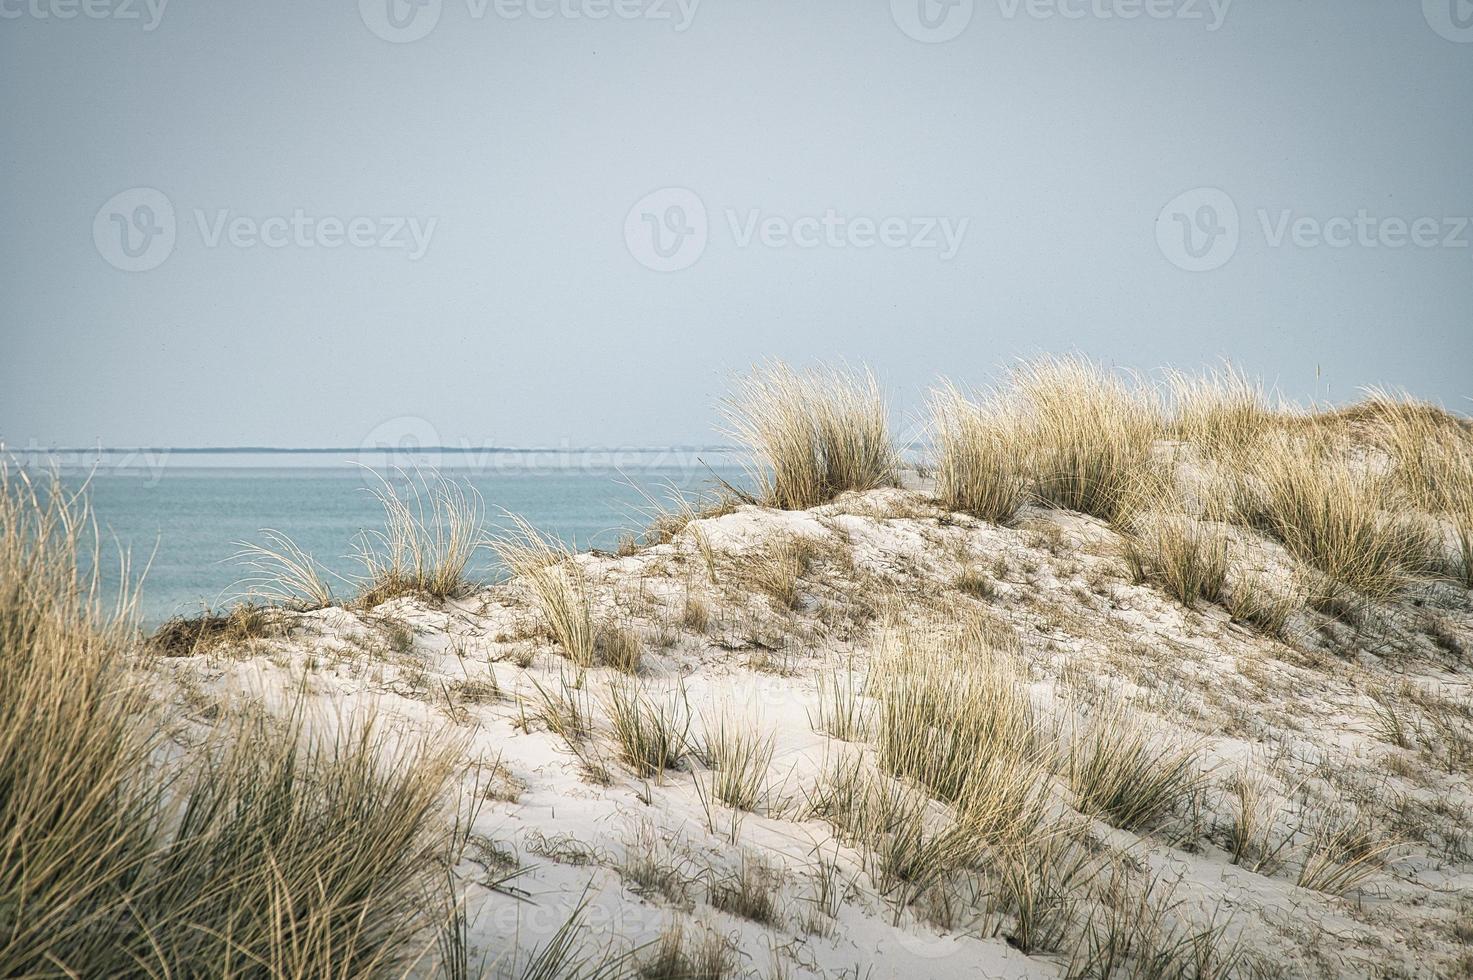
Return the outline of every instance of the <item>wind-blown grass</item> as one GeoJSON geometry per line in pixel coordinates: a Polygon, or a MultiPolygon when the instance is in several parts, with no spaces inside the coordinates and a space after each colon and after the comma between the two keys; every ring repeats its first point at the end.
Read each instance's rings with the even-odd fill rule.
{"type": "Polygon", "coordinates": [[[1201,449],[1205,455],[1232,460],[1271,430],[1278,414],[1260,383],[1228,363],[1219,368],[1193,375],[1174,370],[1165,372],[1171,411],[1168,429],[1172,435],[1201,449]]]}
{"type": "Polygon", "coordinates": [[[484,505],[478,491],[468,484],[449,480],[437,474],[416,473],[411,477],[401,472],[397,483],[375,472],[378,484],[369,491],[384,509],[385,528],[366,531],[359,538],[357,556],[365,571],[366,580],[360,598],[367,608],[400,595],[419,594],[448,599],[464,594],[469,586],[465,573],[475,551],[484,543],[484,505]]]}
{"type": "Polygon", "coordinates": [[[132,615],[133,592],[111,606],[100,599],[97,536],[85,500],[53,483],[42,490],[0,465],[0,976],[379,976],[426,964],[436,925],[423,897],[442,879],[430,855],[446,838],[438,813],[451,758],[440,750],[392,745],[365,724],[326,739],[307,734],[300,716],[278,725],[255,713],[228,722],[200,750],[165,749],[158,707],[132,669],[145,654],[132,615]]]}
{"type": "Polygon", "coordinates": [[[337,577],[319,561],[300,547],[290,536],[280,531],[268,528],[259,531],[266,543],[235,542],[239,550],[231,559],[248,570],[248,574],[240,581],[249,597],[302,610],[320,609],[333,605],[334,599],[329,579],[337,577]]]}
{"type": "Polygon", "coordinates": [[[824,368],[800,373],[776,361],[740,381],[723,411],[732,435],[757,456],[752,476],[765,503],[788,510],[813,507],[843,492],[895,485],[898,479],[898,458],[890,438],[885,400],[871,372],[824,368]]]}
{"type": "Polygon", "coordinates": [[[541,532],[520,516],[508,515],[511,529],[493,539],[492,546],[502,562],[513,575],[525,581],[548,631],[572,661],[582,667],[593,666],[597,653],[597,631],[592,618],[586,578],[568,546],[554,536],[541,532]]]}

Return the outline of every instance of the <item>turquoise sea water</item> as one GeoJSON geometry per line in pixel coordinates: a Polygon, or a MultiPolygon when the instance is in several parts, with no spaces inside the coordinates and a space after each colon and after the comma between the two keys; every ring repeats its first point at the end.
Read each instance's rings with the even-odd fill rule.
{"type": "MultiPolygon", "coordinates": [[[[105,572],[110,585],[117,584],[116,548],[129,551],[135,575],[144,574],[140,611],[146,625],[228,602],[237,594],[244,569],[230,560],[241,541],[260,541],[263,527],[282,531],[334,572],[350,576],[361,569],[353,557],[357,536],[382,524],[382,509],[367,489],[377,481],[369,470],[334,457],[232,455],[228,457],[170,456],[161,460],[67,462],[62,473],[69,484],[87,483],[97,521],[108,541],[105,572]]],[[[647,503],[636,487],[663,499],[672,485],[688,493],[713,489],[715,474],[738,485],[744,482],[742,463],[731,455],[707,451],[699,454],[623,454],[603,457],[553,452],[491,458],[434,460],[445,477],[467,482],[483,496],[490,526],[503,522],[503,507],[579,548],[614,548],[622,532],[644,528],[647,503]]],[[[492,551],[479,551],[470,573],[479,580],[493,580],[499,573],[492,551]]]]}

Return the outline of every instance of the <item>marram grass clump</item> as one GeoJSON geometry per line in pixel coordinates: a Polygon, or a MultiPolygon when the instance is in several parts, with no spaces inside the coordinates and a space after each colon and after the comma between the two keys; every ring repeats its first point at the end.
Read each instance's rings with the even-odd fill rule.
{"type": "Polygon", "coordinates": [[[898,484],[899,459],[890,437],[885,399],[872,372],[820,367],[801,373],[780,362],[772,362],[739,382],[724,411],[732,435],[756,456],[753,476],[763,502],[782,509],[804,509],[824,502],[846,491],[860,491],[898,484]]]}

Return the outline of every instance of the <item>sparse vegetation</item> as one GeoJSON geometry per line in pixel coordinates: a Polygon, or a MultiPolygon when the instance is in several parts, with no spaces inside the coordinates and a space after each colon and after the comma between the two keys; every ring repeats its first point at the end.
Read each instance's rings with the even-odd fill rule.
{"type": "MultiPolygon", "coordinates": [[[[1468,915],[1444,884],[1467,872],[1473,840],[1473,710],[1467,706],[1472,429],[1456,416],[1382,392],[1340,410],[1295,411],[1235,371],[1166,377],[1169,406],[1136,379],[1069,357],[1033,362],[981,397],[948,386],[935,394],[937,492],[898,488],[882,398],[868,374],[765,371],[743,392],[762,406],[763,502],[810,513],[680,498],[616,555],[579,554],[515,516],[494,545],[512,578],[479,593],[424,584],[442,554],[464,555],[470,523],[397,495],[360,603],[334,608],[325,570],[282,535],[242,551],[259,604],[173,621],[144,638],[128,607],[103,609],[81,501],[5,474],[0,559],[0,975],[295,976],[476,975],[476,958],[520,979],[720,976],[765,969],[748,951],[753,935],[769,938],[776,977],[826,970],[879,915],[907,934],[986,957],[1005,943],[1071,977],[1458,972],[1468,915]],[[593,877],[569,920],[539,923],[535,943],[477,915],[486,890],[540,904],[572,876],[593,877]],[[640,900],[643,948],[591,928],[613,871],[640,900]],[[505,835],[470,816],[445,829],[450,790],[515,817],[505,835]],[[1231,920],[1214,906],[1219,877],[1236,891],[1231,920]],[[494,759],[441,746],[440,725],[494,759]],[[1284,907],[1304,909],[1288,932],[1264,924],[1284,907]],[[360,691],[382,692],[379,723],[363,715],[360,691]],[[1399,916],[1357,893],[1383,885],[1399,916]],[[686,684],[699,704],[718,706],[693,727],[686,684]],[[791,869],[818,854],[817,880],[791,869]],[[302,710],[280,718],[283,690],[302,710]]],[[[898,962],[876,943],[875,976],[898,962]]]]}
{"type": "Polygon", "coordinates": [[[713,769],[712,791],[716,799],[737,810],[756,811],[762,799],[764,785],[774,751],[774,737],[753,731],[751,726],[729,712],[720,714],[705,724],[700,754],[713,769]]]}
{"type": "MultiPolygon", "coordinates": [[[[462,596],[470,586],[465,573],[475,551],[484,543],[484,505],[478,492],[467,483],[452,481],[437,474],[416,472],[412,476],[399,472],[394,480],[374,472],[377,484],[369,489],[384,511],[385,527],[363,532],[359,539],[357,556],[366,575],[359,599],[367,609],[397,596],[418,594],[441,599],[462,596]]],[[[307,578],[312,566],[293,560],[285,567],[297,570],[296,580],[307,578]]]]}
{"type": "Polygon", "coordinates": [[[556,537],[542,533],[518,515],[510,515],[511,529],[493,540],[493,546],[504,565],[516,576],[524,580],[532,595],[547,630],[574,663],[585,667],[594,665],[596,657],[596,633],[590,609],[587,584],[584,573],[566,545],[556,537]]]}

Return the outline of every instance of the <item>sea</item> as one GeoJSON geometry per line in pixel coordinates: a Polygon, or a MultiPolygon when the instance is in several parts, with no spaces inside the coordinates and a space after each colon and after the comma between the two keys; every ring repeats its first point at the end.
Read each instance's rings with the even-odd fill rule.
{"type": "MultiPolygon", "coordinates": [[[[437,475],[472,488],[484,502],[488,532],[507,527],[508,514],[515,514],[578,550],[617,548],[620,537],[646,528],[652,508],[681,496],[691,499],[718,492],[723,481],[737,487],[750,487],[746,457],[737,451],[719,448],[683,449],[429,451],[412,455],[337,451],[231,451],[169,450],[34,452],[10,455],[32,476],[55,471],[70,489],[86,489],[103,542],[102,573],[105,588],[113,594],[125,577],[139,586],[138,614],[147,629],[172,617],[223,608],[248,596],[247,571],[235,557],[246,543],[264,543],[263,530],[280,531],[334,573],[351,581],[363,571],[355,556],[361,537],[383,526],[383,509],[371,490],[385,479],[404,489],[437,475]],[[129,572],[122,572],[122,555],[128,558],[129,572]]],[[[491,583],[503,574],[492,548],[481,548],[468,571],[473,580],[491,583]]],[[[337,593],[351,592],[351,585],[334,582],[337,593]]]]}

